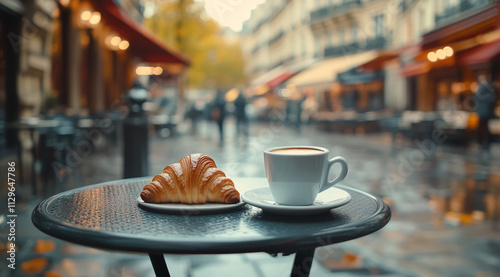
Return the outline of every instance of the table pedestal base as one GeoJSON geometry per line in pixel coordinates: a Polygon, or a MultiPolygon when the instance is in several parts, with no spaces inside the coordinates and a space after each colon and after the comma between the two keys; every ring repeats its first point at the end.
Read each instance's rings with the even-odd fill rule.
{"type": "MultiPolygon", "coordinates": [[[[307,250],[297,252],[295,256],[291,274],[291,277],[308,277],[310,272],[313,261],[315,248],[307,250]]],[[[156,277],[170,277],[167,265],[164,258],[163,254],[148,253],[153,266],[156,277]]]]}
{"type": "Polygon", "coordinates": [[[315,248],[311,249],[297,252],[295,256],[291,274],[291,277],[308,277],[310,272],[313,261],[314,256],[315,248]]]}
{"type": "Polygon", "coordinates": [[[157,254],[149,253],[149,256],[154,269],[155,275],[158,277],[158,276],[165,277],[169,277],[171,276],[168,270],[163,254],[157,254]]]}

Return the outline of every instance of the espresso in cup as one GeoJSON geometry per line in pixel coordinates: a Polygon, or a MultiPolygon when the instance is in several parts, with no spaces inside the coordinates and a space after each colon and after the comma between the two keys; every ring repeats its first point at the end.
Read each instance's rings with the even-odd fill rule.
{"type": "Polygon", "coordinates": [[[310,148],[281,148],[279,149],[273,150],[270,152],[274,153],[288,155],[298,155],[302,154],[303,155],[312,154],[316,153],[323,152],[322,150],[310,148]]]}
{"type": "Polygon", "coordinates": [[[314,201],[318,193],[330,188],[337,183],[344,179],[347,173],[348,169],[347,163],[344,158],[339,156],[329,159],[329,150],[323,147],[309,146],[289,146],[287,147],[278,147],[264,150],[264,157],[266,174],[271,192],[276,203],[284,205],[311,205],[314,201]],[[331,166],[337,163],[341,165],[341,173],[333,180],[327,180],[331,166]]]}

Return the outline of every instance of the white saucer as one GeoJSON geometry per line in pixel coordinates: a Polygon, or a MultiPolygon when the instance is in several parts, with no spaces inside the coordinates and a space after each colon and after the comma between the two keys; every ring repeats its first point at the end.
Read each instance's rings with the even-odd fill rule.
{"type": "Polygon", "coordinates": [[[192,215],[211,214],[227,212],[245,205],[245,202],[241,201],[235,204],[212,203],[200,204],[192,204],[170,203],[145,203],[140,196],[137,200],[140,207],[153,211],[163,213],[175,214],[186,215],[192,215]]]}
{"type": "Polygon", "coordinates": [[[273,198],[270,189],[266,187],[267,188],[258,188],[245,192],[242,196],[243,201],[249,204],[260,208],[266,212],[285,215],[308,215],[324,213],[329,211],[334,208],[347,204],[351,199],[351,195],[342,189],[335,188],[331,188],[321,193],[320,192],[312,205],[302,206],[281,205],[276,203],[273,198]]]}

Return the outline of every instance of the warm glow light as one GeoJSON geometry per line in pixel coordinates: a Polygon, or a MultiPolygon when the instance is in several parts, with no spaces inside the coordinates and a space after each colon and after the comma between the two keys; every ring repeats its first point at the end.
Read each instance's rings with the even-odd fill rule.
{"type": "Polygon", "coordinates": [[[60,4],[64,6],[64,7],[68,7],[70,3],[70,0],[60,0],[60,2],[59,0],[60,4]]]}
{"type": "Polygon", "coordinates": [[[235,101],[239,94],[239,91],[236,89],[234,88],[232,89],[227,92],[226,91],[225,98],[227,102],[231,102],[235,101]]]}
{"type": "Polygon", "coordinates": [[[87,10],[85,10],[81,12],[80,17],[82,21],[86,22],[90,20],[92,15],[91,11],[87,10]]]}
{"type": "Polygon", "coordinates": [[[122,41],[120,37],[119,36],[115,36],[113,37],[112,37],[110,41],[111,45],[115,46],[115,47],[119,45],[121,42],[122,41]]]}
{"type": "Polygon", "coordinates": [[[165,71],[173,75],[177,75],[181,73],[183,71],[184,67],[182,64],[169,64],[165,66],[165,71]]]}
{"type": "Polygon", "coordinates": [[[111,41],[114,36],[112,35],[108,35],[105,39],[105,44],[109,47],[111,47],[111,41]]]}
{"type": "Polygon", "coordinates": [[[161,75],[163,73],[163,69],[160,67],[156,67],[152,68],[152,71],[154,75],[161,75]]]}
{"type": "Polygon", "coordinates": [[[139,75],[160,75],[163,73],[163,69],[160,67],[142,66],[138,66],[136,69],[136,74],[139,75]]]}
{"type": "Polygon", "coordinates": [[[92,25],[97,25],[101,20],[101,14],[98,12],[93,12],[89,20],[89,23],[92,25]]]}
{"type": "Polygon", "coordinates": [[[449,57],[453,56],[454,52],[453,48],[449,47],[451,46],[447,46],[443,48],[444,54],[448,57],[449,57]]]}
{"type": "Polygon", "coordinates": [[[59,18],[60,14],[60,10],[61,9],[57,8],[53,10],[52,13],[52,17],[55,18],[59,18]]]}
{"type": "Polygon", "coordinates": [[[205,0],[205,8],[208,15],[217,21],[222,25],[230,28],[237,32],[242,30],[243,22],[250,18],[253,9],[254,9],[259,5],[265,2],[265,0],[260,0],[244,1],[240,0],[236,1],[205,0]]]}
{"type": "Polygon", "coordinates": [[[287,89],[280,89],[278,93],[281,97],[286,98],[290,96],[290,91],[287,89]]]}
{"type": "Polygon", "coordinates": [[[474,92],[476,92],[478,87],[478,86],[477,82],[472,82],[470,85],[470,90],[474,92]]]}
{"type": "Polygon", "coordinates": [[[255,94],[258,95],[262,95],[268,92],[271,89],[266,85],[261,85],[255,88],[255,94]]]}
{"type": "Polygon", "coordinates": [[[136,68],[136,74],[139,75],[152,75],[152,68],[150,67],[144,66],[140,66],[136,68]]]}
{"type": "Polygon", "coordinates": [[[444,60],[446,57],[446,55],[443,49],[440,49],[436,51],[437,58],[441,60],[444,60]]]}
{"type": "Polygon", "coordinates": [[[432,62],[436,62],[438,58],[435,52],[429,52],[427,56],[427,59],[432,62]]]}
{"type": "Polygon", "coordinates": [[[129,45],[129,42],[126,40],[122,40],[119,44],[119,46],[118,44],[119,49],[124,50],[128,49],[129,45]]]}

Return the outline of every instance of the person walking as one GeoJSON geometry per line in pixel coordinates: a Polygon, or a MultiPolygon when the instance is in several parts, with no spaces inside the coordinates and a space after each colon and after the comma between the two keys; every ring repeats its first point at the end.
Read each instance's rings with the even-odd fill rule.
{"type": "Polygon", "coordinates": [[[224,92],[222,90],[218,90],[215,98],[212,105],[211,115],[211,119],[217,123],[219,131],[219,137],[221,144],[224,140],[224,122],[226,110],[226,101],[224,96],[224,92]]]}
{"type": "Polygon", "coordinates": [[[495,114],[496,98],[496,93],[494,88],[487,78],[485,74],[480,74],[478,77],[478,87],[474,95],[475,101],[475,111],[479,118],[477,137],[479,143],[482,149],[488,151],[491,143],[492,137],[491,133],[489,129],[489,121],[493,118],[495,114]]]}
{"type": "Polygon", "coordinates": [[[246,109],[247,101],[241,90],[240,91],[238,97],[235,99],[234,104],[235,110],[236,126],[237,135],[238,137],[241,133],[245,138],[248,136],[248,119],[246,113],[246,109]]]}

